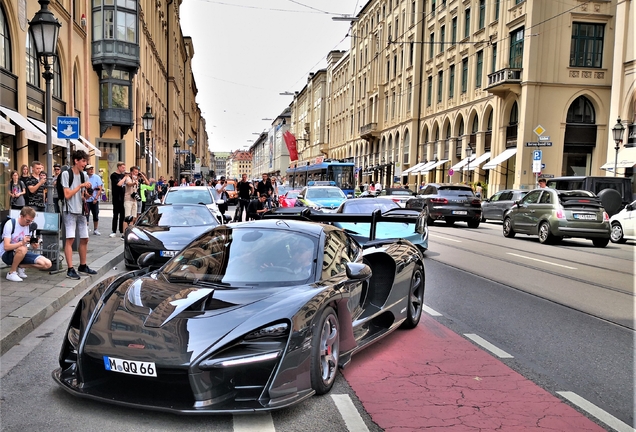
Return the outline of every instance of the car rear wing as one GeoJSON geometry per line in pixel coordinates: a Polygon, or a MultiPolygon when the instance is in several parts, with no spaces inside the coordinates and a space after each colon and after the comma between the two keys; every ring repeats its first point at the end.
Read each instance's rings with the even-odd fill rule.
{"type": "Polygon", "coordinates": [[[423,223],[424,219],[421,215],[420,211],[401,208],[397,208],[391,209],[383,213],[378,209],[374,210],[371,214],[353,214],[331,213],[325,213],[308,208],[296,207],[291,208],[279,208],[271,212],[264,215],[265,219],[285,219],[309,221],[329,224],[338,223],[370,223],[369,241],[374,241],[376,238],[376,227],[379,222],[404,223],[417,225],[418,222],[423,223]]]}

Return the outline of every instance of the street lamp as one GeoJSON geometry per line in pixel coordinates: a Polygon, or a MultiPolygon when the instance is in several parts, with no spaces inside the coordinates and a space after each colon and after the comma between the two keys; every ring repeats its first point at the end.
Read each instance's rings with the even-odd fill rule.
{"type": "Polygon", "coordinates": [[[41,8],[29,23],[29,30],[34,43],[38,58],[44,68],[42,75],[45,80],[45,110],[47,161],[47,193],[46,212],[55,213],[53,198],[53,161],[52,138],[52,116],[51,83],[53,76],[51,69],[57,57],[56,50],[59,33],[59,29],[62,25],[48,8],[50,0],[39,0],[41,8]]]}
{"type": "Polygon", "coordinates": [[[613,136],[615,143],[615,157],[614,172],[614,176],[617,176],[617,170],[618,152],[620,148],[620,143],[622,143],[624,130],[625,129],[621,121],[620,117],[619,117],[616,125],[612,128],[613,136]]]}
{"type": "MultiPolygon", "coordinates": [[[[149,167],[151,167],[151,177],[155,177],[155,171],[154,162],[151,163],[149,148],[150,146],[150,132],[152,129],[153,123],[155,118],[151,111],[150,105],[147,105],[146,110],[142,117],[143,128],[146,132],[146,170],[148,171],[149,167]]],[[[156,161],[155,149],[153,144],[152,152],[152,156],[156,161]]]]}
{"type": "Polygon", "coordinates": [[[175,141],[173,145],[174,152],[176,157],[177,168],[176,173],[176,180],[179,185],[180,183],[180,146],[177,139],[175,139],[175,141]]]}
{"type": "Polygon", "coordinates": [[[468,143],[468,147],[466,150],[467,157],[468,159],[467,166],[466,170],[468,171],[467,174],[468,182],[470,182],[470,162],[473,151],[472,146],[471,148],[470,143],[468,143]]]}

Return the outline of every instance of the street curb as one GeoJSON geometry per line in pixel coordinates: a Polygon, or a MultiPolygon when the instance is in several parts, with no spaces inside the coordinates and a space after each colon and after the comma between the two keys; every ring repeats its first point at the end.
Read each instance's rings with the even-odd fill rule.
{"type": "MultiPolygon", "coordinates": [[[[47,297],[39,297],[37,300],[46,299],[42,305],[40,310],[27,320],[16,325],[16,328],[1,338],[0,343],[0,355],[4,354],[14,346],[19,344],[22,339],[34,330],[47,319],[66,305],[78,295],[111,269],[113,265],[121,261],[124,255],[123,251],[116,251],[104,255],[100,260],[104,259],[108,259],[100,268],[94,267],[98,274],[88,277],[84,277],[71,287],[69,284],[70,280],[65,280],[54,286],[57,288],[62,288],[67,290],[62,295],[56,298],[51,297],[49,302],[47,297]]],[[[21,320],[21,317],[7,317],[3,321],[9,319],[21,320]]]]}

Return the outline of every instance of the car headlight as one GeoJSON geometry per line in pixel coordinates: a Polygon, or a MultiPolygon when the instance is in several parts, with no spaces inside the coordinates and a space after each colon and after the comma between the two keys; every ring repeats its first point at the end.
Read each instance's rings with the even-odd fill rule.
{"type": "Polygon", "coordinates": [[[252,340],[264,338],[274,338],[283,336],[287,335],[289,328],[289,323],[279,323],[270,326],[259,329],[250,333],[245,336],[244,340],[252,340]]]}
{"type": "Polygon", "coordinates": [[[131,241],[138,241],[140,240],[145,241],[149,241],[149,239],[142,231],[138,230],[133,230],[135,231],[130,231],[127,236],[127,240],[130,242],[131,241]]]}

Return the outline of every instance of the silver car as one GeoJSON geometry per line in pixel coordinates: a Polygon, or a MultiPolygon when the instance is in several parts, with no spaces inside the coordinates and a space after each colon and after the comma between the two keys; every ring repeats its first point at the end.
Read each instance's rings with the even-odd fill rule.
{"type": "Polygon", "coordinates": [[[496,193],[481,203],[482,209],[482,222],[489,220],[495,220],[502,221],[505,213],[513,206],[515,202],[521,200],[528,192],[528,190],[506,189],[496,193]]]}

